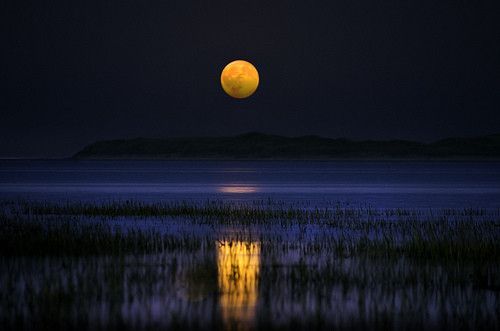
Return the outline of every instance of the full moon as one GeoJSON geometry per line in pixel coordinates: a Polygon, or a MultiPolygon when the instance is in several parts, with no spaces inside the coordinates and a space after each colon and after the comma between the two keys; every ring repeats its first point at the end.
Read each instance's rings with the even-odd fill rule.
{"type": "Polygon", "coordinates": [[[236,60],[226,65],[221,74],[221,78],[220,78],[222,87],[226,93],[232,97],[240,99],[249,97],[251,95],[256,91],[259,83],[259,75],[257,69],[249,62],[242,60],[236,60]]]}

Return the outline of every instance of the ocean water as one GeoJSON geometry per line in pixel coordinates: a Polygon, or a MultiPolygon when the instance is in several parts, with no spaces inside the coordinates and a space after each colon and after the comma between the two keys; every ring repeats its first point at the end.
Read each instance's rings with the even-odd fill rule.
{"type": "Polygon", "coordinates": [[[375,208],[500,208],[500,162],[468,161],[290,161],[89,161],[63,160],[1,160],[0,165],[0,198],[54,201],[104,201],[130,199],[144,201],[194,201],[212,199],[235,201],[247,201],[265,199],[281,200],[288,202],[305,202],[314,206],[333,201],[358,205],[368,205],[375,208]]]}

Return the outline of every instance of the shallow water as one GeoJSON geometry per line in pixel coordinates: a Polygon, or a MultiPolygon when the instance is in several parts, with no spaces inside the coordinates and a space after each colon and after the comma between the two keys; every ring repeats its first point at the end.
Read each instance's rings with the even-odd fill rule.
{"type": "MultiPolygon", "coordinates": [[[[267,329],[427,329],[498,329],[500,300],[500,256],[480,249],[492,246],[497,253],[500,240],[500,162],[376,162],[180,161],[0,161],[0,220],[4,220],[2,231],[30,239],[30,230],[13,230],[12,223],[40,222],[51,227],[67,224],[83,229],[94,224],[109,227],[113,232],[140,232],[146,245],[165,235],[169,244],[157,251],[148,252],[138,249],[114,255],[107,251],[73,256],[48,253],[33,256],[3,252],[0,257],[0,329],[30,329],[42,326],[53,329],[195,329],[244,330],[267,329]],[[144,214],[141,204],[121,204],[122,214],[84,214],[85,208],[129,199],[150,204],[175,203],[184,201],[195,206],[223,207],[228,204],[233,209],[209,210],[208,215],[192,212],[181,216],[144,214]],[[244,218],[254,208],[286,211],[280,216],[267,219],[244,218]],[[38,204],[44,206],[52,204],[66,207],[47,212],[29,208],[38,204]],[[287,208],[320,212],[303,218],[300,214],[286,214],[287,208]],[[419,246],[409,248],[409,254],[397,251],[398,246],[409,242],[419,246]],[[458,249],[465,257],[451,258],[442,252],[458,249]],[[366,251],[363,245],[372,241],[374,245],[366,251]],[[467,257],[469,245],[475,258],[467,257]],[[419,258],[419,252],[433,257],[419,258]]],[[[48,236],[47,244],[56,245],[53,237],[48,236]]]]}
{"type": "Polygon", "coordinates": [[[295,320],[304,328],[308,325],[328,327],[369,326],[387,319],[391,324],[387,329],[411,326],[415,323],[429,327],[446,324],[450,330],[456,327],[471,328],[478,325],[496,327],[499,322],[496,312],[499,302],[498,293],[486,290],[476,290],[464,280],[453,278],[473,270],[428,264],[415,264],[398,261],[317,258],[313,254],[307,264],[299,258],[294,263],[283,256],[276,262],[276,256],[259,254],[259,245],[249,242],[235,242],[232,249],[218,246],[212,251],[126,258],[60,259],[4,261],[12,275],[24,275],[14,282],[3,273],[0,279],[5,286],[17,287],[16,299],[3,297],[3,312],[0,317],[8,321],[12,313],[17,319],[24,312],[24,324],[30,326],[38,323],[59,321],[68,326],[78,326],[83,319],[94,328],[99,325],[108,327],[123,323],[130,329],[139,329],[156,325],[163,327],[175,325],[175,318],[181,325],[198,326],[202,329],[222,326],[226,329],[239,330],[254,329],[260,324],[275,327],[289,327],[295,320]],[[246,248],[239,251],[238,245],[246,248]]]}
{"type": "MultiPolygon", "coordinates": [[[[0,243],[0,325],[5,329],[43,325],[65,329],[141,329],[158,328],[241,330],[294,328],[299,329],[411,329],[416,327],[430,329],[496,329],[500,323],[497,312],[500,305],[500,296],[498,243],[500,239],[500,211],[462,210],[422,211],[354,208],[336,205],[324,213],[288,214],[259,219],[245,218],[253,208],[268,210],[268,205],[248,204],[241,214],[235,214],[243,204],[231,204],[234,209],[224,209],[225,204],[218,204],[222,213],[176,217],[84,215],[85,209],[68,208],[44,210],[34,208],[37,203],[4,202],[0,243]],[[97,242],[91,238],[107,231],[139,234],[138,240],[121,237],[120,242],[131,243],[128,250],[120,252],[110,249],[91,250],[97,242]],[[38,241],[32,241],[30,234],[38,234],[28,224],[40,224],[48,229],[63,229],[60,241],[49,231],[38,241]],[[69,240],[77,242],[77,246],[68,245],[72,250],[46,250],[44,244],[55,247],[69,240]],[[34,250],[23,245],[23,239],[40,244],[34,250]],[[149,243],[156,245],[151,250],[140,248],[149,243]],[[13,245],[2,246],[14,236],[13,245]],[[3,247],[19,248],[18,252],[3,247]],[[94,225],[96,231],[87,231],[94,225]],[[460,255],[454,257],[453,249],[460,255]]],[[[140,212],[141,206],[124,203],[117,210],[140,212]]],[[[110,237],[103,237],[110,245],[115,241],[110,237]]]]}
{"type": "Polygon", "coordinates": [[[308,201],[319,206],[325,201],[337,201],[383,208],[453,208],[457,207],[500,208],[500,162],[378,161],[179,161],[93,161],[53,160],[42,161],[24,160],[1,160],[0,165],[0,198],[19,198],[56,201],[69,200],[103,201],[121,199],[132,199],[144,201],[175,200],[193,201],[211,199],[238,200],[272,199],[287,201],[308,201]]]}

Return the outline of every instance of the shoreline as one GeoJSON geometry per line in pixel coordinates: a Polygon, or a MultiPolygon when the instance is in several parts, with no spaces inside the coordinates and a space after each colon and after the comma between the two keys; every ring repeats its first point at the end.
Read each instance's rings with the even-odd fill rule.
{"type": "Polygon", "coordinates": [[[124,156],[120,157],[32,157],[0,157],[0,161],[90,161],[230,161],[228,162],[237,161],[264,162],[270,161],[287,162],[351,162],[355,161],[364,162],[454,162],[500,162],[500,157],[423,157],[369,157],[357,157],[303,158],[255,158],[211,157],[149,157],[124,156]]]}

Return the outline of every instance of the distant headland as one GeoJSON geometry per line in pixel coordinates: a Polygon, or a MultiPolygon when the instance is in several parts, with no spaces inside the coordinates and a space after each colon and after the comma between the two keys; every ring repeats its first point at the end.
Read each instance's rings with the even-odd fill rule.
{"type": "Polygon", "coordinates": [[[240,135],[227,137],[196,137],[155,139],[143,138],[120,140],[98,141],[87,146],[72,157],[78,159],[232,159],[500,159],[500,134],[491,135],[468,138],[449,138],[427,143],[404,140],[389,140],[385,141],[369,140],[358,141],[345,139],[334,139],[315,136],[288,137],[258,133],[248,133],[240,135]]]}

